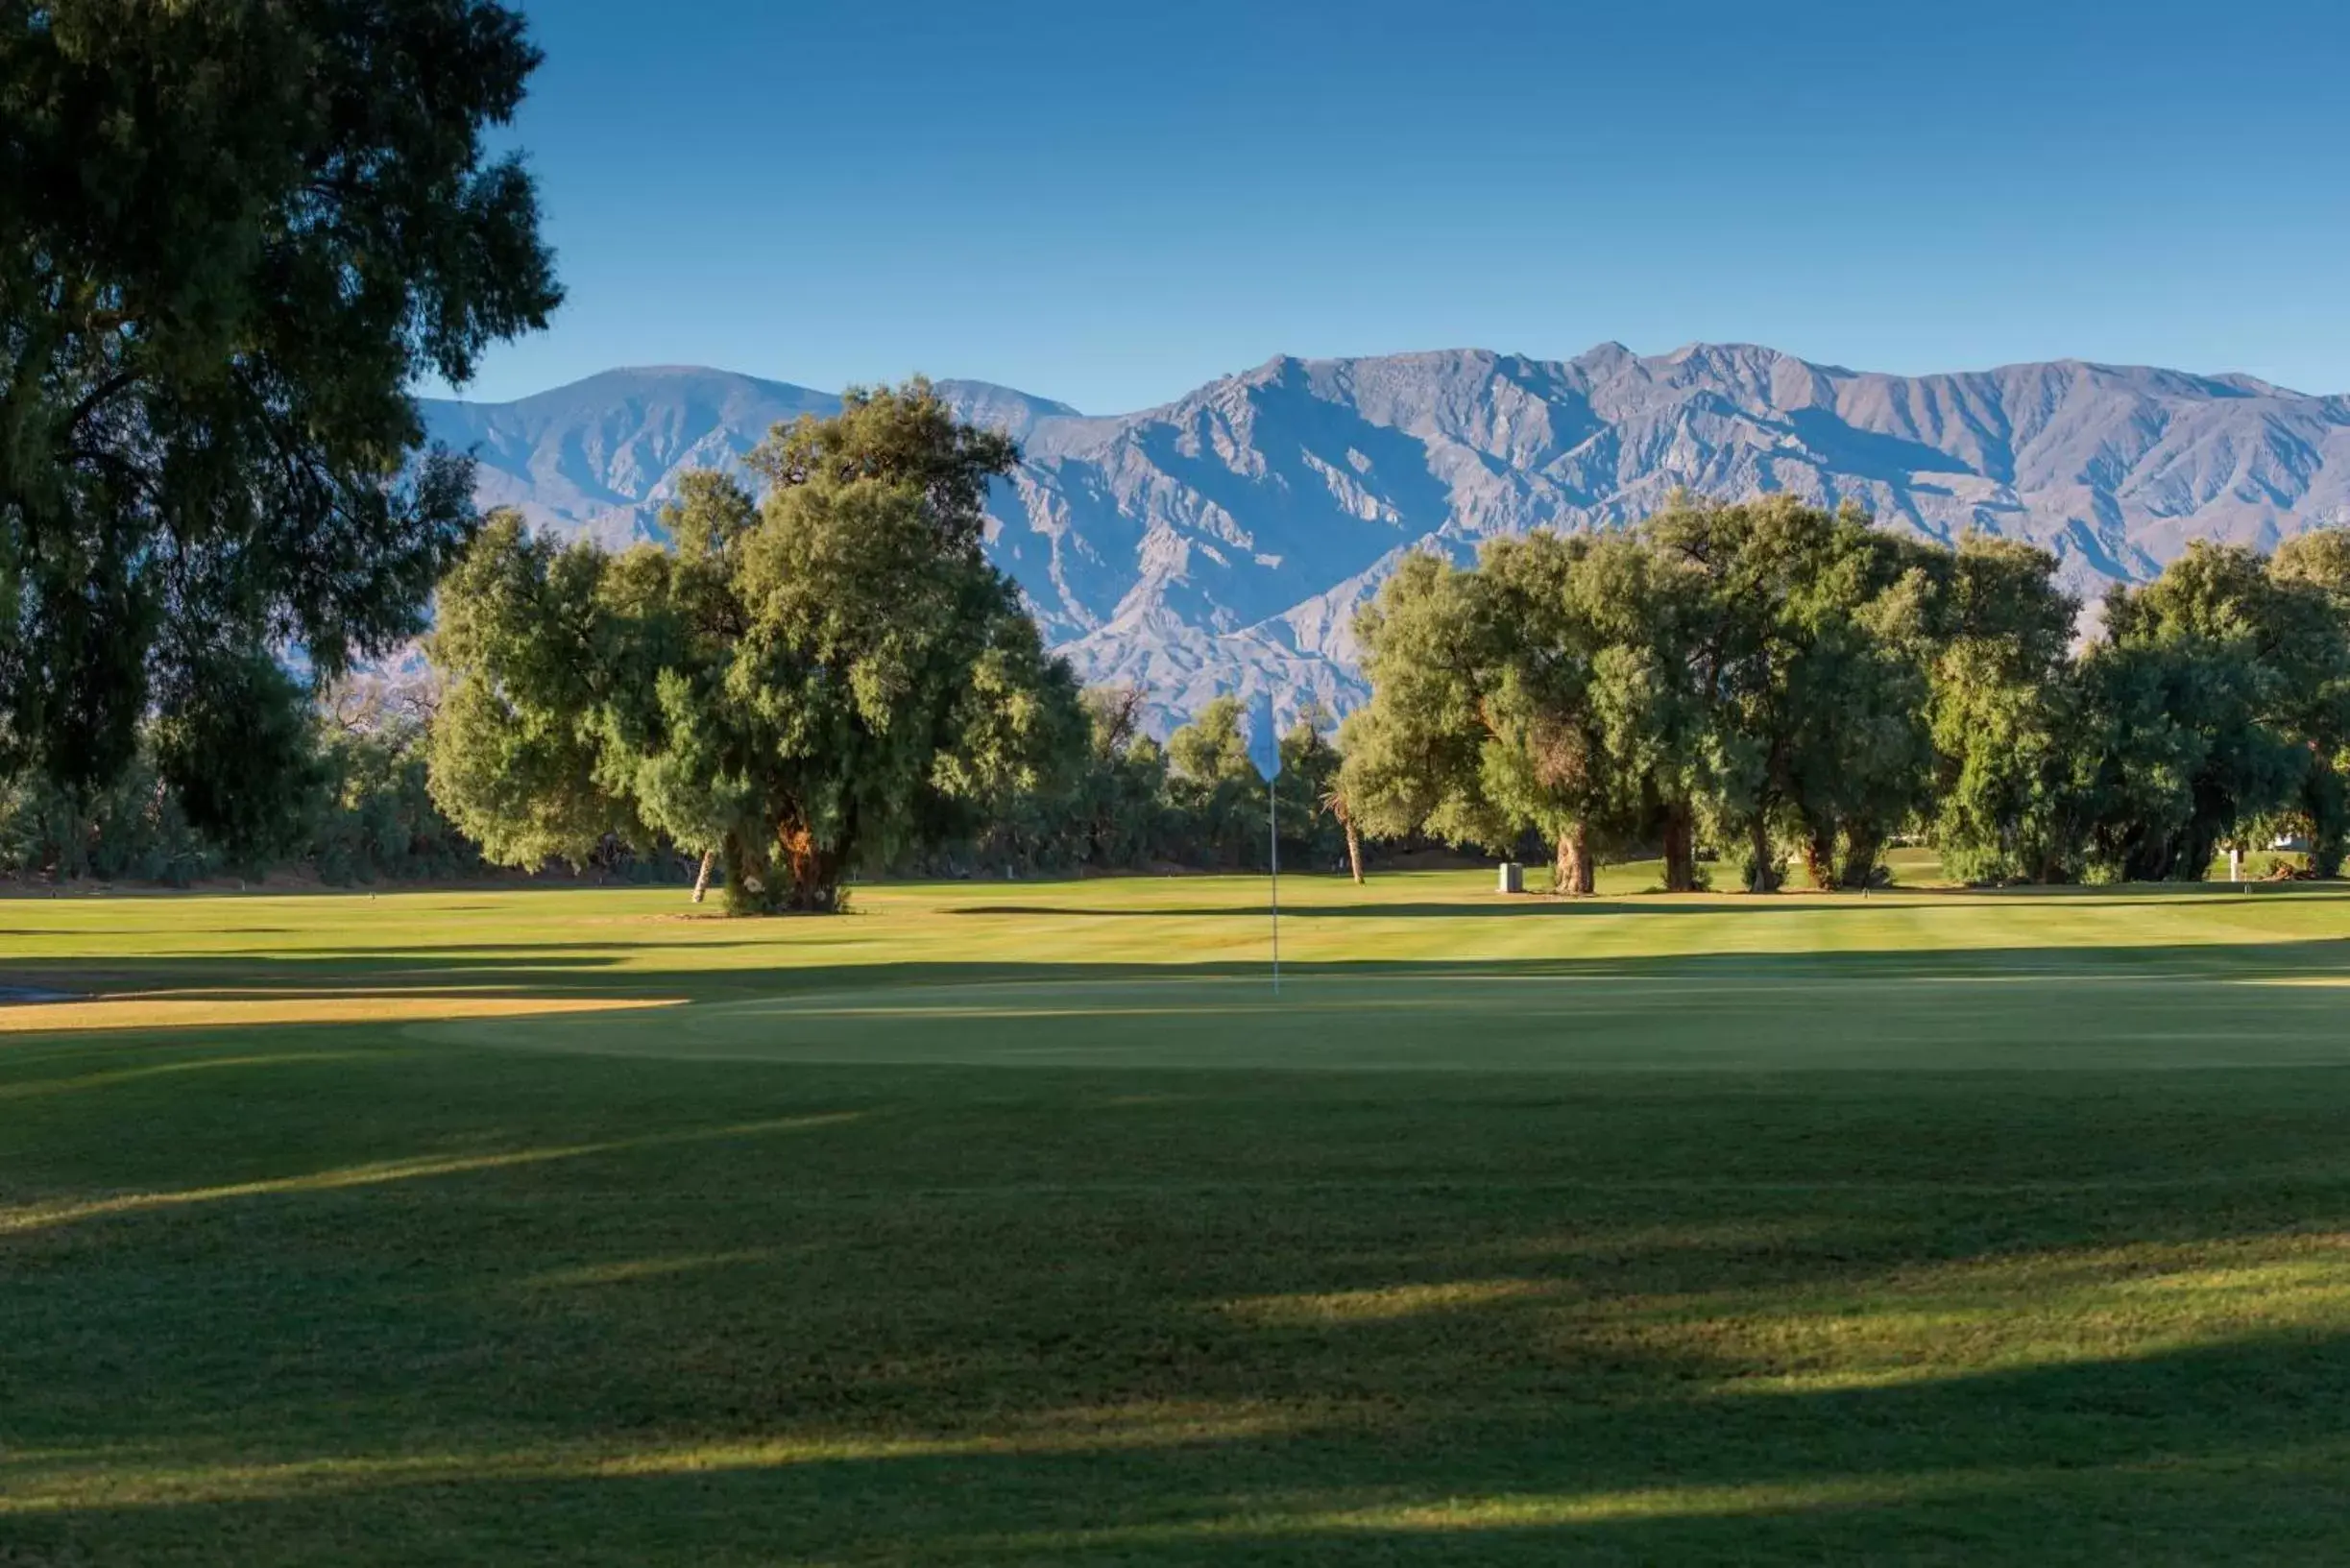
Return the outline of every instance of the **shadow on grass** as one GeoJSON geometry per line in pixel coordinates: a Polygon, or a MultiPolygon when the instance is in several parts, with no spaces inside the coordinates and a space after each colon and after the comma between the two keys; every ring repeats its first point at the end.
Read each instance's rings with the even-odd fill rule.
{"type": "MultiPolygon", "coordinates": [[[[1528,1080],[816,1067],[761,1073],[710,1063],[375,1049],[380,1031],[351,1024],[306,1031],[304,1050],[12,1102],[0,1193],[84,1211],[0,1240],[11,1306],[0,1536],[32,1560],[337,1560],[1139,1562],[1331,1561],[2335,1560],[2342,1556],[2350,1331],[2350,1075],[2328,1070],[2234,1072],[2184,1087],[2149,1074],[1528,1080]]],[[[973,965],[829,969],[813,984],[969,981],[973,965]]],[[[138,1051],[83,1045],[42,1071],[137,1071],[138,1051]]],[[[601,969],[467,969],[526,984],[603,985],[601,969]]],[[[2272,944],[2265,963],[2339,966],[2344,943],[2272,944]]],[[[2013,954],[1864,954],[1911,966],[2013,954]]],[[[1027,965],[1019,978],[1091,977],[1091,966],[1027,965]]]]}
{"type": "MultiPolygon", "coordinates": [[[[851,1386],[827,1387],[805,1366],[784,1386],[749,1367],[730,1394],[696,1387],[700,1410],[652,1404],[623,1379],[549,1441],[548,1427],[452,1452],[446,1424],[400,1447],[241,1445],[211,1466],[129,1446],[119,1460],[11,1477],[19,1549],[169,1552],[233,1539],[244,1561],[404,1562],[422,1538],[473,1559],[550,1555],[570,1562],[755,1561],[786,1540],[794,1559],[1061,1563],[1382,1560],[1395,1562],[1994,1560],[2006,1562],[2338,1560],[2350,1538],[2338,1503],[2350,1470],[2338,1412],[2350,1388],[2350,1336],[2281,1336],[1850,1390],[1735,1391],[1735,1360],[1546,1339],[1526,1316],[1493,1310],[1444,1326],[1453,1355],[1415,1354],[1396,1335],[1359,1337],[1342,1350],[1275,1341],[1238,1357],[1193,1333],[1153,1361],[1147,1339],[1109,1343],[1090,1324],[1031,1325],[1008,1347],[982,1296],[959,1319],[977,1330],[947,1353],[995,1377],[998,1405],[983,1422],[956,1421],[971,1394],[914,1383],[858,1390],[854,1346],[824,1346],[851,1386]],[[1224,1402],[1197,1394],[1223,1358],[1256,1362],[1272,1391],[1224,1402]],[[1098,1402],[1022,1410],[1019,1366],[1044,1354],[1052,1391],[1098,1402]]],[[[524,1377],[520,1391],[536,1407],[549,1390],[524,1377]]]]}
{"type": "MultiPolygon", "coordinates": [[[[356,998],[655,999],[699,1001],[859,991],[884,996],[926,988],[986,985],[1045,988],[1141,981],[1259,979],[1268,970],[1258,957],[1175,962],[931,961],[798,962],[719,968],[661,961],[690,956],[704,945],[566,947],[535,956],[521,944],[484,949],[469,942],[458,948],[327,952],[291,956],[241,953],[161,958],[43,958],[9,964],[0,974],[7,986],[91,1001],[186,998],[236,1001],[332,996],[356,998]]],[[[2350,978],[2350,937],[2314,937],[2263,942],[2165,943],[1527,957],[1283,961],[1283,975],[1295,980],[1520,980],[1785,982],[1985,980],[2126,981],[2139,977],[2332,981],[2350,978]]],[[[48,1001],[0,1002],[0,1009],[32,1030],[48,1001]]],[[[797,958],[804,949],[781,948],[778,955],[797,958]]]]}

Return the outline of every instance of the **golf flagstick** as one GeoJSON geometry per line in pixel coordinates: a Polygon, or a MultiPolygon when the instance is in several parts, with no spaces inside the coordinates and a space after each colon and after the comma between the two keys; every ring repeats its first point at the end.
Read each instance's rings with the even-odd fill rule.
{"type": "Polygon", "coordinates": [[[1276,998],[1280,990],[1278,875],[1279,869],[1277,782],[1283,768],[1282,744],[1270,694],[1250,701],[1246,724],[1247,749],[1249,761],[1267,788],[1269,864],[1271,879],[1271,903],[1272,987],[1276,998]]]}

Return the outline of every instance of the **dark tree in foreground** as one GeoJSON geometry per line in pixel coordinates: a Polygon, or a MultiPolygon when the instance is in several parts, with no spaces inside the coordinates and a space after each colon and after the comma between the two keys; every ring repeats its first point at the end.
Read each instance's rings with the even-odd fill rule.
{"type": "Polygon", "coordinates": [[[665,519],[677,549],[644,545],[622,555],[532,538],[513,517],[497,519],[445,582],[432,654],[448,684],[432,740],[435,799],[501,863],[584,858],[607,835],[717,854],[737,909],[829,911],[848,873],[920,845],[966,837],[1023,794],[1051,790],[1082,763],[1087,719],[1067,664],[1048,655],[1016,590],[980,549],[986,482],[1017,460],[1009,440],[959,424],[925,382],[896,392],[851,392],[839,417],[778,428],[749,460],[771,487],[760,501],[720,472],[692,474],[665,519]]]}
{"type": "Polygon", "coordinates": [[[266,839],[270,767],[303,692],[266,668],[291,646],[323,677],[416,633],[432,586],[473,530],[470,465],[441,452],[416,460],[424,434],[409,389],[424,376],[465,382],[484,346],[539,327],[559,300],[529,179],[517,159],[487,157],[482,133],[511,118],[538,59],[517,12],[491,0],[54,0],[0,7],[0,776],[34,770],[72,788],[101,786],[130,766],[148,718],[163,720],[162,765],[209,828],[266,839]]]}

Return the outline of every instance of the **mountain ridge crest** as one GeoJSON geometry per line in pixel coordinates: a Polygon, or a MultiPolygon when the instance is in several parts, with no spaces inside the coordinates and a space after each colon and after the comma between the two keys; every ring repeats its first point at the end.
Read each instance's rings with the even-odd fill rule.
{"type": "MultiPolygon", "coordinates": [[[[1622,527],[1682,489],[1719,500],[1785,492],[1828,507],[1854,500],[1885,526],[1948,543],[1974,528],[2048,547],[2076,590],[2148,577],[2197,537],[2266,547],[2310,527],[2350,525],[2350,396],[2304,395],[2238,372],[2214,374],[2069,359],[1910,376],[1816,363],[1759,344],[1698,343],[1648,357],[1609,342],[1564,361],[1473,348],[1318,358],[1280,354],[1146,410],[1100,416],[994,382],[950,379],[934,383],[961,417],[1008,431],[1024,444],[1023,465],[990,495],[989,555],[1021,584],[1049,637],[1089,679],[1143,685],[1161,731],[1221,693],[1270,694],[1285,712],[1311,698],[1342,711],[1363,694],[1352,615],[1407,550],[1428,547],[1466,561],[1485,540],[1536,527],[1622,527]]],[[[738,372],[661,366],[617,369],[504,403],[428,400],[424,409],[432,437],[475,453],[481,504],[519,506],[536,525],[617,544],[659,537],[658,512],[689,467],[736,465],[772,424],[838,407],[836,394],[738,372]]]]}

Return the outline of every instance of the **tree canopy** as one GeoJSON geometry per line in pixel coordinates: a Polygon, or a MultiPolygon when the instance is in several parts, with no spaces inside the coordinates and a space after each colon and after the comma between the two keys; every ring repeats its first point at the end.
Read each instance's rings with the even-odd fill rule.
{"type": "Polygon", "coordinates": [[[1779,496],[1729,506],[1679,500],[1627,534],[1497,540],[1468,570],[1429,555],[1407,560],[1358,621],[1373,695],[1345,724],[1342,791],[1358,819],[1380,834],[1422,832],[1501,848],[1531,832],[1556,845],[1558,887],[1587,892],[1593,854],[1631,846],[1662,856],[1667,889],[1696,886],[1698,841],[1736,850],[1748,889],[1773,889],[1799,855],[1814,886],[1864,887],[1882,874],[1883,849],[1897,833],[1932,836],[1958,876],[1986,880],[2200,878],[2217,849],[2275,829],[2306,833],[2320,874],[2336,872],[2350,835],[2350,547],[2340,535],[2312,534],[2266,559],[2241,548],[2193,544],[2155,581],[2108,595],[2102,636],[2074,650],[2075,603],[2057,587],[2055,558],[2026,545],[1974,537],[1946,549],[1779,496]]]}
{"type": "Polygon", "coordinates": [[[512,117],[538,59],[518,12],[494,0],[275,0],[265,3],[55,0],[0,7],[0,775],[36,771],[70,788],[102,786],[130,765],[150,717],[203,744],[165,745],[158,758],[191,808],[240,832],[239,805],[270,787],[270,754],[231,738],[282,732],[303,692],[262,667],[294,654],[320,679],[416,634],[432,587],[475,528],[470,464],[445,451],[418,456],[424,433],[410,388],[425,376],[464,383],[485,346],[541,326],[560,300],[530,179],[519,157],[489,156],[483,133],[512,117]]]}
{"type": "Polygon", "coordinates": [[[1017,459],[1008,440],[958,424],[926,382],[851,395],[837,417],[778,428],[749,461],[770,485],[763,500],[715,470],[691,475],[664,518],[676,550],[644,545],[621,555],[533,538],[513,516],[496,519],[446,582],[431,654],[448,686],[433,742],[433,789],[445,808],[502,862],[585,856],[606,835],[717,853],[738,908],[829,910],[850,870],[957,832],[1076,769],[1087,747],[1087,720],[1067,664],[1048,656],[1015,588],[980,551],[985,480],[1017,459]]]}

